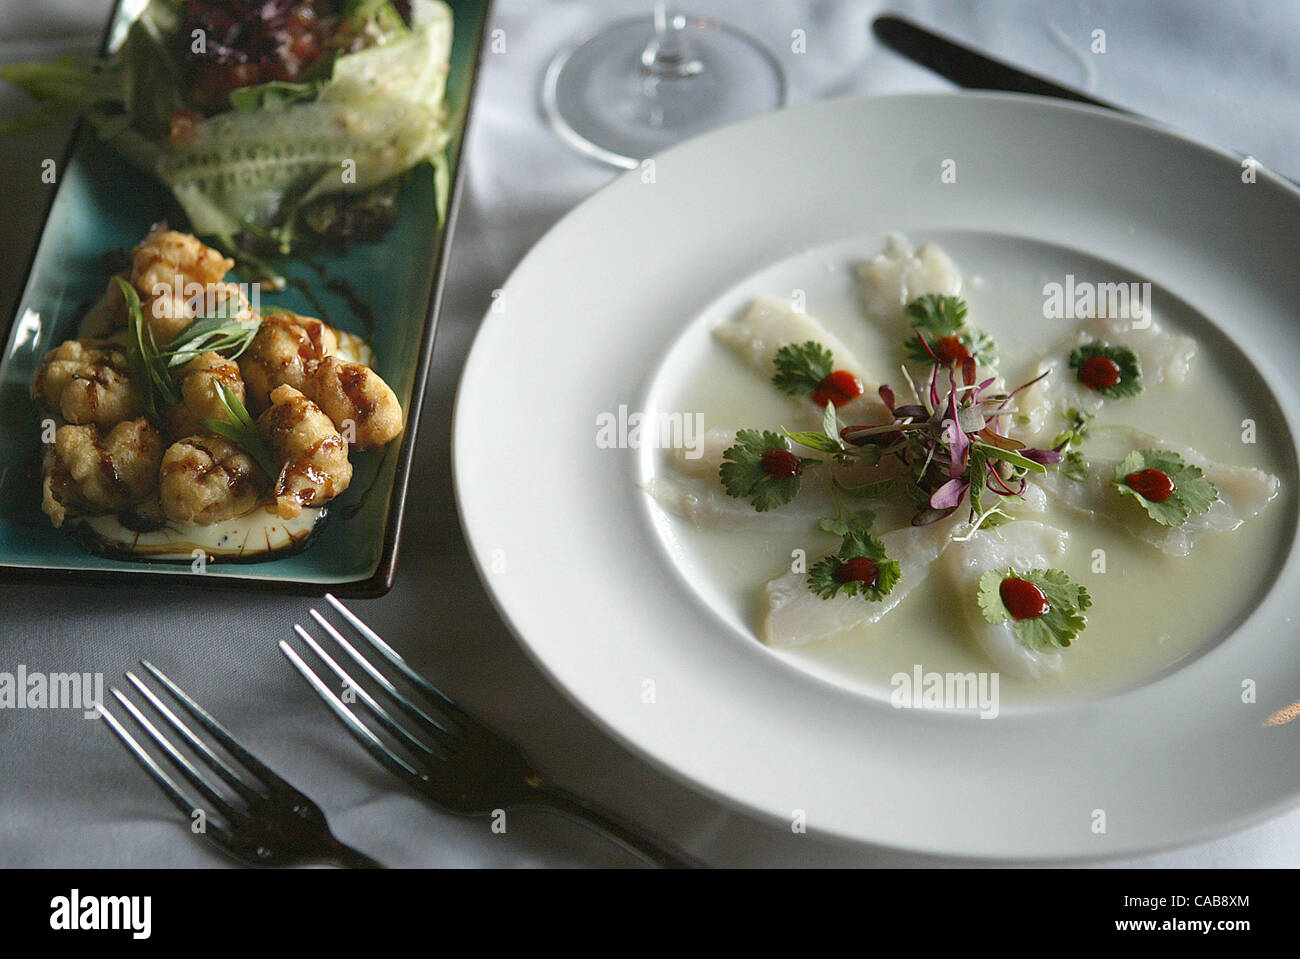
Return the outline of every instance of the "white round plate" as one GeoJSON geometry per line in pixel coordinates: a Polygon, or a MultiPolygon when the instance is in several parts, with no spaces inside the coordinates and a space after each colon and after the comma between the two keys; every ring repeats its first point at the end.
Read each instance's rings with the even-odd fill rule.
{"type": "Polygon", "coordinates": [[[893,709],[879,698],[796,667],[734,622],[665,544],[656,509],[637,485],[648,469],[644,450],[598,448],[597,415],[653,404],[663,365],[709,310],[771,267],[858,241],[863,258],[879,251],[885,232],[965,237],[965,248],[1060,250],[1118,265],[1176,295],[1222,331],[1273,394],[1284,484],[1295,485],[1295,424],[1300,421],[1300,194],[1264,170],[1245,184],[1240,160],[1152,125],[1090,108],[1012,95],[898,95],[821,103],[744,122],[683,144],[619,179],[567,215],[522,261],[481,326],[459,388],[454,427],[454,480],[471,553],[504,618],[546,674],[594,720],[635,751],[715,797],[780,823],[802,815],[810,832],[918,852],[1019,860],[1110,857],[1203,839],[1275,815],[1300,799],[1300,728],[1275,715],[1300,697],[1300,644],[1291,621],[1300,587],[1293,494],[1263,520],[1288,527],[1274,579],[1236,631],[1163,676],[1094,700],[1010,712],[987,723],[968,713],[893,709]],[[955,160],[957,183],[940,180],[943,161],[955,160]],[[1246,681],[1253,681],[1257,700],[1243,703],[1246,681]]]}

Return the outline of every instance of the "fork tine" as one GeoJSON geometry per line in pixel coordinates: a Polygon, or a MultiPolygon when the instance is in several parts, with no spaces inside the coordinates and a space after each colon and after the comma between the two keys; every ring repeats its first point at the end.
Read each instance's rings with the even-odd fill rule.
{"type": "Polygon", "coordinates": [[[141,660],[141,665],[155,677],[202,727],[214,737],[221,746],[252,774],[262,780],[263,785],[291,789],[292,787],[239,744],[225,728],[156,667],[146,660],[141,660]]]}
{"type": "Polygon", "coordinates": [[[251,802],[259,798],[266,798],[263,793],[251,787],[223,758],[219,757],[205,741],[195,733],[150,689],[133,673],[133,672],[128,671],[125,676],[135,687],[184,739],[197,752],[203,756],[224,781],[246,801],[251,802]]]}
{"type": "Polygon", "coordinates": [[[331,593],[326,593],[325,598],[339,614],[343,616],[356,631],[397,668],[415,685],[431,696],[455,717],[460,718],[464,716],[463,712],[452,699],[447,696],[433,684],[409,665],[400,654],[391,647],[347,607],[331,593]]]}
{"type": "Polygon", "coordinates": [[[422,725],[430,725],[436,730],[443,733],[450,733],[449,724],[445,716],[441,722],[400,692],[389,679],[385,676],[368,660],[330,623],[314,608],[309,612],[319,625],[326,630],[333,640],[413,718],[422,725]]]}
{"type": "Polygon", "coordinates": [[[430,755],[435,755],[432,747],[418,739],[392,718],[385,708],[377,701],[322,648],[318,642],[300,624],[294,624],[294,631],[316,654],[335,675],[341,681],[345,684],[367,705],[383,727],[391,734],[405,742],[417,751],[430,755]]]}
{"type": "Polygon", "coordinates": [[[186,780],[201,794],[211,807],[220,813],[229,823],[236,820],[244,814],[235,808],[208,783],[194,766],[152,722],[117,688],[113,687],[111,692],[145,732],[167,755],[186,780]]]}
{"type": "Polygon", "coordinates": [[[354,737],[376,760],[400,777],[426,778],[422,774],[393,751],[368,728],[299,655],[287,642],[282,640],[278,643],[281,651],[354,737]]]}
{"type": "MultiPolygon", "coordinates": [[[[101,716],[123,745],[137,761],[163,793],[184,816],[191,817],[198,806],[187,799],[177,784],[149,753],[143,748],[104,703],[99,703],[101,716]]],[[[114,687],[113,692],[118,693],[114,687]]]]}

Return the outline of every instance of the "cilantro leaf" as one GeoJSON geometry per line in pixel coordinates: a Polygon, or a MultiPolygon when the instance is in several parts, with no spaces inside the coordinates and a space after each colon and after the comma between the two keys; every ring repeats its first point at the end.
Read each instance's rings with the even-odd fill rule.
{"type": "Polygon", "coordinates": [[[1179,525],[1186,521],[1189,515],[1205,513],[1219,497],[1219,492],[1212,482],[1205,478],[1200,468],[1184,462],[1180,455],[1169,450],[1134,450],[1116,466],[1113,486],[1122,494],[1131,495],[1141,504],[1150,518],[1163,525],[1170,526],[1179,525]],[[1126,476],[1154,468],[1169,477],[1175,487],[1168,499],[1158,502],[1148,499],[1127,484],[1126,476]]]}
{"type": "Polygon", "coordinates": [[[1095,340],[1071,351],[1069,358],[1069,366],[1078,374],[1083,364],[1092,359],[1102,357],[1110,360],[1115,363],[1119,370],[1119,380],[1114,386],[1101,388],[1095,391],[1106,397],[1115,398],[1134,396],[1142,392],[1143,388],[1140,365],[1137,355],[1125,346],[1113,346],[1101,340],[1095,340]]]}
{"type": "Polygon", "coordinates": [[[956,335],[963,326],[967,310],[966,302],[961,297],[933,294],[925,294],[909,302],[903,310],[913,328],[923,328],[940,337],[956,335]]]}
{"type": "Polygon", "coordinates": [[[980,578],[977,599],[985,619],[992,624],[1010,622],[1017,637],[1026,647],[1036,651],[1068,647],[1088,623],[1082,612],[1091,606],[1091,598],[1086,588],[1074,584],[1064,572],[1054,569],[1031,569],[1020,573],[1009,567],[1004,570],[989,570],[980,578]],[[1014,577],[1033,583],[1042,591],[1051,609],[1040,618],[1014,620],[1001,598],[1000,591],[1003,580],[1014,577]]]}
{"type": "Polygon", "coordinates": [[[872,510],[864,508],[856,511],[842,511],[837,518],[823,518],[818,524],[820,529],[833,535],[843,537],[855,534],[868,534],[875,518],[875,514],[872,510]]]}
{"type": "Polygon", "coordinates": [[[772,380],[774,387],[793,396],[815,391],[833,371],[833,353],[812,340],[800,345],[786,345],[779,350],[774,361],[776,372],[772,380]]]}
{"type": "Polygon", "coordinates": [[[737,498],[750,498],[755,509],[761,513],[789,503],[797,494],[800,488],[800,474],[803,468],[818,464],[819,460],[799,458],[799,471],[791,476],[773,476],[764,469],[762,461],[765,454],[774,450],[790,451],[790,446],[786,439],[778,433],[746,429],[737,431],[735,445],[726,450],[719,472],[722,483],[728,494],[737,498]]]}
{"type": "Polygon", "coordinates": [[[867,532],[861,531],[844,534],[839,553],[820,560],[810,568],[807,584],[812,591],[823,599],[830,599],[842,591],[848,596],[861,595],[868,601],[878,602],[891,592],[901,576],[899,564],[888,557],[883,541],[867,532]],[[876,566],[876,583],[871,587],[857,580],[839,581],[835,575],[845,563],[860,558],[871,560],[876,566]]]}

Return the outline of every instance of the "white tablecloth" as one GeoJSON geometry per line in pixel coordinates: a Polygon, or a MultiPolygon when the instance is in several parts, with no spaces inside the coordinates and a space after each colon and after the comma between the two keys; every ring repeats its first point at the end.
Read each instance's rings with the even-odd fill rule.
{"type": "MultiPolygon", "coordinates": [[[[506,52],[486,56],[469,148],[468,178],[417,450],[397,586],[383,599],[355,604],[361,614],[469,708],[520,739],[545,771],[719,865],[917,865],[932,861],[838,844],[755,821],[703,798],[603,736],[543,679],[498,621],[465,553],[452,496],[447,446],[454,387],[477,323],[518,259],[562,214],[616,173],[573,153],[550,136],[536,107],[540,74],[549,56],[571,36],[613,18],[649,9],[649,0],[500,1],[494,25],[505,31],[506,52]]],[[[270,764],[324,806],[339,837],[393,866],[514,866],[623,865],[633,860],[583,829],[542,813],[512,813],[505,834],[494,834],[486,821],[455,818],[428,808],[364,755],[282,660],[275,643],[308,614],[309,600],[155,588],[131,590],[0,585],[0,670],[102,671],[111,682],[140,658],[149,658],[181,682],[270,764]]],[[[1299,8],[1294,4],[1170,0],[1070,3],[897,0],[892,9],[1057,80],[1242,151],[1293,176],[1300,175],[1299,8]],[[1093,29],[1106,30],[1107,53],[1087,52],[1093,29]]],[[[0,710],[0,866],[183,866],[227,863],[212,847],[191,838],[184,823],[98,722],[72,712],[0,710]]],[[[690,9],[730,20],[768,42],[789,74],[792,103],[845,94],[947,88],[947,84],[877,45],[867,26],[884,5],[869,1],[789,3],[698,0],[690,9]],[[791,53],[791,30],[805,30],[807,53],[791,53]]],[[[9,316],[48,194],[39,180],[40,159],[60,156],[66,129],[0,142],[7,220],[0,260],[0,310],[9,316]]],[[[110,7],[109,0],[26,0],[0,6],[0,62],[92,51],[110,7]]],[[[1300,866],[1300,811],[1278,820],[1213,842],[1124,863],[1150,866],[1300,866]]],[[[0,92],[0,111],[11,114],[19,100],[0,92]]]]}

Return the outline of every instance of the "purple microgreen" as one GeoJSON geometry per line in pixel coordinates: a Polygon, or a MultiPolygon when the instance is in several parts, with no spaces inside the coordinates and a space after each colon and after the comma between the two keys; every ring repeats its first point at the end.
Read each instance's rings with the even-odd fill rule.
{"type": "Polygon", "coordinates": [[[1019,451],[1021,455],[1038,463],[1048,465],[1058,463],[1063,459],[1063,454],[1057,450],[1048,450],[1036,448],[1026,448],[1019,451]]]}
{"type": "Polygon", "coordinates": [[[1001,406],[1004,409],[1006,405],[1013,398],[1022,391],[1034,385],[1046,377],[1053,371],[1049,366],[1049,369],[1011,391],[1002,401],[1001,406]]]}
{"type": "Polygon", "coordinates": [[[955,478],[946,482],[935,491],[930,498],[930,508],[938,510],[949,510],[954,509],[959,505],[970,483],[963,478],[955,478]]]}

